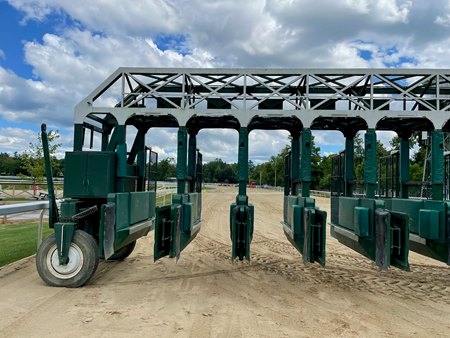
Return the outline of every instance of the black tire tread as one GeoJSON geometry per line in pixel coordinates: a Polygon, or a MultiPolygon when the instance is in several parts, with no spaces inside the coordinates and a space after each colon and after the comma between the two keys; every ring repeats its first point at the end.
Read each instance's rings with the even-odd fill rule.
{"type": "Polygon", "coordinates": [[[117,261],[123,260],[129,256],[133,251],[136,245],[136,241],[133,241],[124,247],[120,249],[111,256],[108,260],[119,260],[117,261]]]}
{"type": "Polygon", "coordinates": [[[94,274],[97,268],[99,262],[98,253],[98,247],[97,243],[93,237],[87,233],[81,230],[76,230],[72,241],[79,246],[83,253],[83,258],[85,263],[79,273],[70,279],[60,279],[53,275],[48,269],[46,265],[46,259],[48,251],[54,246],[56,240],[54,233],[47,237],[41,244],[38,249],[36,256],[36,265],[38,273],[42,280],[47,284],[51,286],[60,287],[76,288],[81,286],[88,282],[88,281],[94,274]]]}

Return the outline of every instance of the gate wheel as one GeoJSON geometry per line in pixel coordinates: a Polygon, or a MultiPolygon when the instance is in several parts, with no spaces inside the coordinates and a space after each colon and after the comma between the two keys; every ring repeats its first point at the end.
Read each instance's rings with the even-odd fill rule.
{"type": "Polygon", "coordinates": [[[111,256],[108,260],[123,260],[129,256],[133,251],[136,245],[136,241],[133,241],[124,247],[120,249],[111,256]]]}
{"type": "Polygon", "coordinates": [[[59,263],[58,253],[56,244],[55,235],[53,234],[46,238],[41,244],[37,252],[36,261],[37,271],[44,282],[51,286],[75,288],[83,285],[92,277],[96,270],[99,262],[98,253],[98,245],[92,236],[81,230],[76,230],[74,234],[73,239],[68,252],[68,263],[63,265],[59,263]]]}

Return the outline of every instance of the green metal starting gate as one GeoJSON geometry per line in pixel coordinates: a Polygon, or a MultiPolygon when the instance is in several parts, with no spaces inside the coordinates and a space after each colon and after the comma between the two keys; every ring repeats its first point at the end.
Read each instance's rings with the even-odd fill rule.
{"type": "MultiPolygon", "coordinates": [[[[94,274],[99,259],[125,259],[132,251],[137,239],[154,229],[154,260],[167,256],[178,259],[182,251],[198,234],[201,222],[202,182],[202,157],[197,148],[197,133],[204,128],[228,128],[238,132],[238,164],[239,186],[235,202],[230,207],[231,259],[250,260],[255,210],[247,194],[249,133],[255,130],[287,130],[291,138],[291,149],[285,161],[284,207],[282,225],[287,238],[302,255],[304,262],[317,262],[325,266],[326,213],[318,208],[310,195],[312,130],[339,131],[345,136],[345,149],[332,160],[330,233],[341,242],[372,260],[383,270],[392,265],[405,270],[409,270],[408,253],[413,250],[450,264],[449,158],[444,159],[443,134],[450,131],[450,70],[408,69],[175,69],[126,67],[118,69],[75,107],[73,151],[66,153],[64,197],[58,212],[51,181],[49,178],[50,226],[55,232],[41,244],[37,254],[37,270],[44,281],[53,286],[81,287],[94,274]],[[161,127],[177,129],[177,191],[170,205],[156,207],[155,177],[157,156],[146,146],[148,130],[161,127]],[[409,177],[409,137],[416,131],[426,131],[430,134],[431,168],[428,182],[429,198],[412,198],[414,184],[409,177]],[[377,160],[377,130],[392,130],[400,137],[400,151],[387,158],[377,160]],[[359,131],[364,131],[364,178],[355,179],[354,138],[359,131]],[[85,145],[85,133],[90,131],[90,141],[85,145]],[[110,106],[113,97],[116,103],[110,106]]],[[[46,151],[47,177],[52,178],[48,151],[46,151]]],[[[48,148],[45,127],[42,131],[44,149],[48,148]]]]}

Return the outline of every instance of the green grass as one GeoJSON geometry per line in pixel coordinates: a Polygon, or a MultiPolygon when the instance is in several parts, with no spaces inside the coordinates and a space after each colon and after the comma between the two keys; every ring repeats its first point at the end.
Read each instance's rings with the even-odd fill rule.
{"type": "MultiPolygon", "coordinates": [[[[164,198],[163,196],[158,196],[156,199],[156,206],[163,206],[164,198]]],[[[170,203],[171,199],[170,195],[166,195],[165,202],[166,205],[170,203]]]]}
{"type": "MultiPolygon", "coordinates": [[[[37,245],[37,240],[38,222],[34,222],[30,223],[4,224],[0,224],[0,267],[2,266],[29,256],[36,253],[37,245]]],[[[48,228],[48,225],[44,224],[43,239],[53,232],[53,230],[48,228]]]]}

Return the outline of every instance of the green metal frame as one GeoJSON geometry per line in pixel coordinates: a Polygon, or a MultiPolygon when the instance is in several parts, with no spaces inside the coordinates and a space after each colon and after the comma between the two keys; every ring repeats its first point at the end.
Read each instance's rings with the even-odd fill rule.
{"type": "Polygon", "coordinates": [[[230,209],[230,234],[232,245],[231,257],[233,261],[237,258],[240,260],[250,260],[250,247],[253,235],[254,219],[254,209],[253,205],[248,203],[247,189],[248,179],[248,128],[239,128],[239,135],[238,162],[238,182],[239,188],[235,203],[231,204],[230,209]]]}
{"type": "Polygon", "coordinates": [[[196,147],[196,132],[191,132],[188,139],[188,131],[186,127],[180,127],[178,131],[178,145],[176,175],[177,179],[177,194],[173,195],[171,205],[156,208],[155,240],[154,243],[154,257],[155,261],[166,256],[179,260],[180,254],[195,237],[199,232],[201,224],[201,182],[199,182],[197,175],[201,175],[201,171],[198,167],[202,165],[196,161],[202,158],[196,147]]]}
{"type": "Polygon", "coordinates": [[[302,255],[304,263],[317,261],[323,266],[325,265],[326,233],[326,212],[316,208],[314,199],[309,197],[310,193],[311,169],[311,131],[308,129],[303,129],[301,133],[295,132],[291,133],[291,151],[287,156],[285,160],[285,185],[283,230],[287,238],[302,255]]]}
{"type": "MultiPolygon", "coordinates": [[[[450,217],[448,211],[449,202],[443,201],[444,173],[443,130],[431,130],[431,172],[432,200],[418,200],[409,198],[410,175],[409,170],[409,139],[412,131],[407,129],[399,131],[400,141],[399,153],[397,159],[399,187],[399,197],[376,197],[376,135],[374,129],[368,129],[365,136],[365,146],[364,179],[367,198],[339,197],[338,221],[334,220],[331,226],[331,234],[343,243],[376,262],[380,268],[385,269],[393,265],[405,270],[409,270],[408,251],[410,250],[450,264],[450,246],[449,242],[450,224],[450,217]]],[[[352,154],[346,151],[345,168],[353,166],[352,154]]],[[[336,209],[335,202],[331,209],[336,209]]],[[[387,189],[398,189],[393,186],[387,189]]]]}

